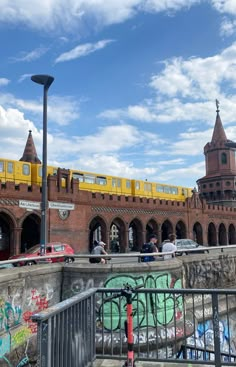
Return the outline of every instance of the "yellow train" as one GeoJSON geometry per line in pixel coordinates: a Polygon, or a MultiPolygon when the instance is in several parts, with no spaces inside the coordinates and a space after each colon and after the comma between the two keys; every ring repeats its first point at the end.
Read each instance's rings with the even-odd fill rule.
{"type": "MultiPolygon", "coordinates": [[[[187,187],[177,186],[146,181],[126,178],[122,178],[117,176],[103,175],[94,173],[70,169],[70,178],[79,179],[79,189],[88,191],[121,195],[130,196],[135,196],[155,199],[155,198],[168,200],[185,201],[186,198],[192,196],[192,189],[187,187]]],[[[9,181],[13,181],[17,186],[21,183],[27,183],[30,187],[32,184],[41,185],[42,181],[42,164],[33,164],[26,162],[4,159],[0,158],[0,180],[3,184],[9,181]]],[[[56,175],[58,167],[49,166],[47,168],[47,174],[56,175]]]]}
{"type": "Polygon", "coordinates": [[[177,186],[146,181],[133,179],[123,178],[115,176],[104,175],[76,170],[70,170],[70,176],[74,178],[79,180],[79,185],[80,189],[95,192],[114,194],[120,195],[133,196],[143,197],[148,198],[154,198],[169,200],[185,201],[186,197],[191,197],[192,193],[192,189],[187,187],[177,186]]]}

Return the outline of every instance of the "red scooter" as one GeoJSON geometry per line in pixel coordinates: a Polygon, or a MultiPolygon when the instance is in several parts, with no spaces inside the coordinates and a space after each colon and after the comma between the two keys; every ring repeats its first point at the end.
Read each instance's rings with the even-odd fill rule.
{"type": "Polygon", "coordinates": [[[126,299],[126,311],[127,319],[124,324],[126,337],[127,339],[127,358],[124,365],[121,367],[135,367],[134,353],[133,342],[133,315],[134,317],[133,308],[132,301],[133,301],[135,293],[136,290],[143,287],[143,284],[135,287],[133,287],[127,283],[124,286],[119,292],[109,297],[107,297],[105,301],[108,301],[115,298],[121,297],[125,297],[126,299]]]}

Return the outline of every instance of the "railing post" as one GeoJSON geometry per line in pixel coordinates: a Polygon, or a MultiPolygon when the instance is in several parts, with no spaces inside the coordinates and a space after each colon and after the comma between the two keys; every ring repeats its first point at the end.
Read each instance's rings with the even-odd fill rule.
{"type": "Polygon", "coordinates": [[[214,337],[214,346],[215,362],[215,366],[217,367],[222,367],[221,356],[220,338],[219,321],[218,300],[218,294],[214,293],[212,295],[212,302],[213,316],[212,314],[214,337]]]}

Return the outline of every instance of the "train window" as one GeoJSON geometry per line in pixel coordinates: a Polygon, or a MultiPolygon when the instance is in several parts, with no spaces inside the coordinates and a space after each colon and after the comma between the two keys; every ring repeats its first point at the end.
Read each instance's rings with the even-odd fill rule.
{"type": "Polygon", "coordinates": [[[164,190],[163,186],[159,185],[156,186],[156,191],[159,192],[163,192],[164,191],[163,188],[164,190]]]}
{"type": "Polygon", "coordinates": [[[131,181],[130,180],[126,180],[126,188],[129,189],[131,188],[131,181]]]}
{"type": "Polygon", "coordinates": [[[72,178],[79,180],[81,182],[85,181],[84,180],[84,175],[80,173],[77,173],[73,172],[72,174],[72,178]]]}
{"type": "Polygon", "coordinates": [[[150,192],[152,188],[151,187],[151,183],[146,183],[145,181],[144,186],[144,191],[146,191],[150,192]]]}
{"type": "Polygon", "coordinates": [[[30,169],[29,164],[23,164],[22,171],[23,175],[29,175],[30,173],[30,169]]]}
{"type": "Polygon", "coordinates": [[[114,178],[112,178],[112,187],[116,187],[117,185],[116,179],[114,178]]]}
{"type": "Polygon", "coordinates": [[[11,174],[13,173],[13,162],[8,162],[7,165],[7,172],[11,174]]]}
{"type": "Polygon", "coordinates": [[[2,161],[0,161],[0,172],[4,172],[4,162],[2,161]]]}
{"type": "Polygon", "coordinates": [[[39,166],[38,169],[38,176],[41,177],[42,177],[42,166],[39,166]]]}
{"type": "Polygon", "coordinates": [[[171,188],[168,186],[164,186],[164,192],[170,194],[171,192],[171,188]]]}
{"type": "Polygon", "coordinates": [[[96,180],[95,176],[91,175],[85,175],[84,178],[84,182],[91,184],[95,184],[96,180]]]}
{"type": "Polygon", "coordinates": [[[178,188],[172,187],[172,194],[177,195],[178,193],[178,188]]]}
{"type": "Polygon", "coordinates": [[[121,179],[118,178],[117,181],[117,187],[119,187],[120,189],[121,185],[121,179]]]}
{"type": "Polygon", "coordinates": [[[101,177],[97,176],[96,179],[96,183],[100,185],[107,185],[107,182],[106,177],[101,177]]]}
{"type": "Polygon", "coordinates": [[[182,188],[182,195],[187,196],[187,189],[182,188]]]}
{"type": "Polygon", "coordinates": [[[139,181],[135,181],[135,188],[136,190],[140,190],[140,182],[139,181]]]}
{"type": "Polygon", "coordinates": [[[57,169],[53,169],[53,175],[57,175],[57,171],[59,171],[57,169]]]}

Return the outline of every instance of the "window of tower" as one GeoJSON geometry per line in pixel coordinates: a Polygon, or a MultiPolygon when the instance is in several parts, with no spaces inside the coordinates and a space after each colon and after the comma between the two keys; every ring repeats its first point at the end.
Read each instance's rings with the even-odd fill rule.
{"type": "Polygon", "coordinates": [[[227,157],[226,153],[222,153],[221,156],[221,163],[223,164],[227,164],[227,157]]]}

